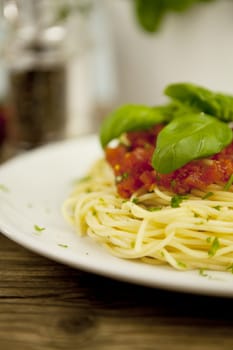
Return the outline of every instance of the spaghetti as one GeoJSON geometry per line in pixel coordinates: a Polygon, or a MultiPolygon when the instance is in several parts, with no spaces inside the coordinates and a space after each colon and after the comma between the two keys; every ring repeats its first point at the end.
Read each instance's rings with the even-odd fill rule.
{"type": "Polygon", "coordinates": [[[127,199],[123,198],[118,194],[112,170],[106,160],[101,159],[93,166],[87,177],[77,183],[72,193],[65,201],[63,205],[63,214],[66,219],[80,235],[87,235],[108,249],[110,253],[120,258],[131,259],[138,259],[150,264],[168,264],[179,270],[192,269],[209,269],[223,271],[233,271],[233,186],[229,186],[227,191],[219,185],[212,184],[204,190],[193,189],[189,195],[176,195],[168,191],[161,191],[156,185],[150,193],[140,189],[127,199]]]}

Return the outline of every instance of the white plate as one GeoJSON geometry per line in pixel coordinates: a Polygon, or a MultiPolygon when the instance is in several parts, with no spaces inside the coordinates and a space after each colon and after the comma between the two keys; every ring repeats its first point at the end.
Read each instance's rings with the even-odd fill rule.
{"type": "Polygon", "coordinates": [[[172,290],[210,295],[233,297],[233,277],[231,273],[208,272],[207,276],[201,276],[198,271],[179,272],[167,266],[161,267],[151,266],[143,263],[115,258],[94,242],[87,237],[78,237],[64,220],[61,214],[61,207],[64,200],[72,189],[72,183],[74,179],[84,176],[89,167],[102,153],[98,140],[96,136],[88,136],[74,140],[67,141],[46,146],[17,157],[0,166],[0,231],[12,240],[33,251],[73,267],[113,278],[152,287],[158,287],[172,290]],[[40,232],[34,229],[34,224],[45,229],[40,232]]]}

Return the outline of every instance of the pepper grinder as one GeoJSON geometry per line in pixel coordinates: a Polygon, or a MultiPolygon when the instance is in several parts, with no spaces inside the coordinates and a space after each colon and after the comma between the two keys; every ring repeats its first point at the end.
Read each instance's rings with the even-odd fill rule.
{"type": "Polygon", "coordinates": [[[67,68],[67,55],[65,41],[66,43],[67,32],[64,22],[57,22],[56,17],[56,7],[59,2],[55,0],[11,0],[6,2],[5,6],[14,6],[14,18],[8,16],[9,21],[8,25],[9,29],[9,46],[6,53],[9,77],[9,102],[11,113],[8,127],[10,143],[18,150],[30,149],[41,145],[48,142],[60,140],[66,136],[66,121],[67,117],[66,104],[67,68]]]}

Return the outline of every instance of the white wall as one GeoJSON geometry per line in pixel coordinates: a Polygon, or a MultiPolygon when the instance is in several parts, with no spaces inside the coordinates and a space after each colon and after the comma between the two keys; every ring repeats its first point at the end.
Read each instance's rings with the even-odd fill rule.
{"type": "Polygon", "coordinates": [[[154,104],[163,102],[162,91],[166,84],[172,82],[189,81],[201,84],[216,90],[233,93],[233,0],[217,0],[212,3],[202,3],[194,6],[183,14],[170,13],[166,18],[159,33],[151,35],[142,31],[136,23],[129,0],[106,0],[107,8],[107,16],[112,32],[115,48],[115,58],[119,90],[117,103],[125,103],[129,102],[154,104]]]}

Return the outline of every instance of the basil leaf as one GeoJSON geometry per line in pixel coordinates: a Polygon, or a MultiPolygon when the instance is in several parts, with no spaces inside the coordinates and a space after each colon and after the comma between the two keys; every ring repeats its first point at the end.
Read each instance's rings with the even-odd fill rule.
{"type": "Polygon", "coordinates": [[[199,111],[213,116],[221,120],[228,122],[233,120],[233,96],[212,92],[207,89],[193,84],[186,83],[170,84],[164,91],[166,95],[174,99],[179,101],[184,104],[194,108],[199,111]]]}
{"type": "Polygon", "coordinates": [[[102,124],[100,131],[100,140],[103,148],[112,140],[118,137],[125,132],[139,130],[148,129],[154,125],[159,124],[166,121],[171,118],[171,113],[167,113],[170,107],[163,106],[159,107],[149,107],[141,105],[124,105],[116,110],[107,117],[102,124]]]}
{"type": "Polygon", "coordinates": [[[158,135],[156,148],[152,160],[152,164],[156,171],[164,174],[169,173],[179,168],[193,160],[209,156],[219,152],[232,141],[233,137],[232,131],[227,124],[203,113],[197,114],[190,114],[185,117],[178,117],[174,119],[166,126],[162,130],[158,135]]]}

